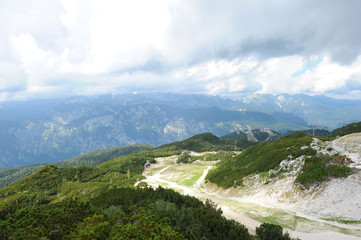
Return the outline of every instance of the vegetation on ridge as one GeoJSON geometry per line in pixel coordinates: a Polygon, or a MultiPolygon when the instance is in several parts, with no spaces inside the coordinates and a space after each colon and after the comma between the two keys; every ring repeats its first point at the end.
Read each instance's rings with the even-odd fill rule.
{"type": "Polygon", "coordinates": [[[180,151],[185,150],[198,152],[215,151],[226,150],[230,151],[239,150],[243,150],[247,148],[256,144],[247,140],[241,139],[235,141],[222,139],[210,133],[202,133],[204,134],[199,134],[185,140],[164,145],[160,147],[155,149],[155,151],[180,151]]]}
{"type": "Polygon", "coordinates": [[[249,175],[264,173],[270,177],[269,172],[272,169],[276,169],[283,160],[291,160],[303,156],[305,162],[299,175],[296,181],[306,187],[308,187],[314,183],[324,181],[332,177],[344,177],[349,175],[351,171],[350,168],[341,162],[333,161],[333,156],[326,155],[319,153],[310,146],[314,139],[302,132],[296,132],[285,136],[276,141],[272,142],[262,143],[247,149],[238,155],[221,161],[217,164],[215,168],[210,171],[205,179],[224,188],[243,186],[243,179],[249,175]]]}
{"type": "MultiPolygon", "coordinates": [[[[305,163],[302,170],[301,174],[297,176],[296,181],[302,184],[303,186],[308,187],[316,182],[321,182],[326,180],[331,177],[346,177],[351,173],[351,169],[342,162],[338,162],[333,159],[329,156],[321,155],[316,156],[305,157],[305,163]]],[[[338,157],[338,159],[347,159],[344,157],[338,157]]]]}
{"type": "Polygon", "coordinates": [[[148,188],[144,189],[121,188],[106,189],[95,198],[85,201],[69,198],[59,202],[47,204],[33,204],[9,214],[4,218],[0,219],[0,239],[119,239],[218,239],[252,239],[246,228],[242,225],[233,221],[227,220],[221,215],[221,211],[210,201],[203,203],[194,197],[184,196],[174,191],[161,188],[155,189],[148,188]]]}
{"type": "Polygon", "coordinates": [[[251,141],[256,142],[273,141],[279,139],[281,136],[281,134],[272,130],[266,129],[260,130],[262,129],[256,128],[255,129],[239,131],[233,132],[229,134],[223,135],[225,136],[220,137],[220,139],[227,140],[237,140],[242,139],[251,141]]]}
{"type": "Polygon", "coordinates": [[[334,132],[333,130],[330,136],[332,137],[336,137],[339,136],[339,137],[347,135],[352,133],[356,133],[361,132],[361,122],[355,122],[334,130],[334,132]]]}
{"type": "MultiPolygon", "coordinates": [[[[70,159],[54,163],[52,165],[59,166],[91,166],[95,167],[101,163],[108,161],[112,159],[117,158],[141,151],[154,149],[154,147],[150,145],[144,145],[136,144],[138,145],[120,146],[114,147],[101,149],[89,152],[70,159]]],[[[28,176],[34,172],[38,169],[43,167],[46,165],[32,165],[28,166],[19,167],[4,169],[0,169],[0,188],[7,186],[12,183],[20,179],[28,176]]]]}
{"type": "Polygon", "coordinates": [[[140,179],[145,162],[154,160],[156,154],[149,151],[144,151],[103,163],[96,167],[79,166],[71,167],[59,167],[52,165],[48,165],[38,170],[30,176],[0,190],[0,239],[134,239],[252,239],[246,228],[237,222],[227,220],[221,215],[221,211],[210,201],[203,203],[194,197],[184,196],[172,190],[147,188],[143,189],[124,188],[124,186],[132,186],[134,182],[140,179]]]}
{"type": "Polygon", "coordinates": [[[113,159],[128,155],[134,153],[146,150],[150,150],[154,148],[154,146],[142,144],[134,144],[136,145],[120,146],[105,148],[85,153],[70,159],[54,163],[58,166],[78,166],[82,165],[89,166],[97,166],[102,163],[113,159]]]}
{"type": "Polygon", "coordinates": [[[251,174],[259,173],[268,171],[278,166],[281,161],[285,159],[291,154],[294,158],[307,154],[315,155],[316,151],[310,148],[302,149],[300,147],[310,145],[312,141],[312,137],[308,137],[303,133],[298,132],[284,137],[276,141],[272,142],[262,143],[247,149],[240,154],[230,159],[223,160],[217,164],[217,167],[211,170],[206,177],[206,179],[222,187],[228,188],[234,186],[238,186],[242,185],[242,179],[248,175],[251,174]]]}
{"type": "MultiPolygon", "coordinates": [[[[185,144],[169,150],[161,147],[153,150],[139,152],[104,162],[95,167],[85,166],[74,166],[60,167],[53,165],[43,166],[31,175],[0,190],[0,239],[167,239],[254,239],[244,226],[234,221],[227,220],[221,215],[222,210],[210,201],[202,202],[193,197],[184,196],[172,190],[147,188],[143,189],[133,187],[134,183],[142,178],[142,172],[146,163],[154,163],[157,157],[171,155],[175,152],[183,152],[183,148],[187,149],[192,144],[186,140],[185,144]]],[[[201,140],[196,138],[199,144],[193,150],[205,147],[211,151],[223,147],[234,147],[234,143],[228,145],[213,135],[206,134],[204,146],[201,140]]],[[[214,160],[219,157],[227,158],[233,156],[232,152],[223,151],[218,153],[206,155],[207,160],[214,160]]]]}
{"type": "MultiPolygon", "coordinates": [[[[348,160],[341,156],[336,157],[321,154],[311,147],[313,138],[301,132],[295,132],[276,141],[264,143],[248,148],[238,155],[230,151],[240,146],[231,141],[223,140],[209,133],[197,135],[186,140],[167,145],[151,150],[139,152],[104,162],[95,167],[89,166],[72,166],[62,167],[51,165],[43,166],[31,175],[0,190],[0,239],[254,239],[243,225],[226,219],[221,216],[222,211],[210,201],[203,203],[193,197],[183,196],[173,190],[144,188],[134,188],[134,183],[143,178],[142,173],[146,164],[155,163],[157,157],[181,154],[178,161],[187,163],[197,160],[211,160],[224,159],[207,175],[206,179],[223,187],[241,186],[244,177],[258,173],[262,174],[278,167],[281,161],[294,159],[303,156],[304,164],[301,173],[297,176],[297,181],[307,187],[315,182],[324,181],[331,177],[345,177],[351,172],[344,161],[348,160]],[[186,151],[218,151],[227,150],[196,157],[186,151]]],[[[282,227],[270,224],[262,224],[256,232],[259,239],[290,239],[287,234],[282,235],[282,227]]],[[[246,146],[253,145],[246,140],[246,146]]]]}
{"type": "Polygon", "coordinates": [[[283,234],[283,230],[281,226],[268,223],[264,223],[257,227],[256,229],[256,233],[259,240],[291,240],[291,239],[288,233],[283,234]]]}

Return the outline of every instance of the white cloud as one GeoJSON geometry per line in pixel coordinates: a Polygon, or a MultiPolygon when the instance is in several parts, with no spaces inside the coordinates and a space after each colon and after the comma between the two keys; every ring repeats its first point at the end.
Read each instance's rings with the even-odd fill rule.
{"type": "Polygon", "coordinates": [[[258,83],[263,87],[259,91],[259,93],[280,93],[285,92],[294,93],[298,91],[296,89],[292,89],[294,85],[298,83],[298,79],[293,79],[292,76],[293,74],[303,68],[305,61],[303,57],[297,56],[288,56],[290,57],[272,58],[267,60],[262,63],[255,72],[254,79],[258,83]]]}
{"type": "Polygon", "coordinates": [[[20,67],[15,64],[11,62],[0,62],[0,92],[3,91],[9,91],[13,92],[14,91],[18,91],[26,86],[26,79],[25,81],[26,76],[20,67]]]}
{"type": "Polygon", "coordinates": [[[27,84],[31,89],[32,87],[36,88],[42,85],[53,85],[62,75],[74,71],[71,63],[67,62],[68,49],[64,49],[63,53],[57,54],[56,52],[49,50],[45,50],[39,47],[38,44],[32,35],[28,34],[21,34],[18,36],[12,37],[11,42],[13,47],[14,53],[18,56],[19,64],[22,68],[26,75],[27,84]]]}
{"type": "MultiPolygon", "coordinates": [[[[340,65],[335,63],[331,61],[330,57],[325,57],[323,62],[318,65],[313,71],[302,77],[305,79],[311,79],[314,83],[314,92],[319,93],[326,93],[330,91],[336,90],[343,87],[347,85],[350,81],[358,83],[359,87],[361,86],[361,55],[350,65],[340,65]]],[[[361,89],[351,89],[350,94],[353,94],[361,89]]]]}
{"type": "Polygon", "coordinates": [[[19,0],[0,2],[0,20],[3,24],[0,34],[0,92],[2,100],[22,97],[53,96],[68,94],[101,94],[110,92],[141,91],[166,91],[223,94],[228,92],[253,91],[264,93],[291,93],[332,94],[356,96],[360,90],[360,84],[361,74],[361,1],[351,0],[346,3],[338,0],[320,1],[295,1],[278,0],[244,1],[232,0],[224,2],[213,0],[156,0],[152,1],[142,0],[127,1],[107,0],[62,0],[58,1],[34,0],[27,4],[19,0]],[[298,75],[293,75],[306,68],[314,59],[320,59],[319,64],[298,75]]]}
{"type": "Polygon", "coordinates": [[[108,1],[108,5],[101,1],[95,1],[94,6],[97,10],[89,21],[92,43],[90,51],[92,62],[90,71],[94,70],[98,72],[116,71],[144,64],[158,54],[158,52],[162,45],[164,36],[169,19],[166,1],[162,0],[150,1],[137,0],[133,1],[108,1]]]}
{"type": "Polygon", "coordinates": [[[262,85],[262,89],[258,91],[261,93],[302,93],[304,92],[312,94],[326,94],[330,91],[340,88],[347,84],[348,81],[356,79],[361,85],[361,56],[350,65],[341,65],[332,61],[330,55],[326,54],[318,65],[313,68],[306,71],[302,74],[294,78],[294,73],[304,69],[308,62],[312,61],[312,57],[308,58],[299,56],[295,56],[279,58],[273,58],[261,63],[256,72],[255,80],[262,85]]]}

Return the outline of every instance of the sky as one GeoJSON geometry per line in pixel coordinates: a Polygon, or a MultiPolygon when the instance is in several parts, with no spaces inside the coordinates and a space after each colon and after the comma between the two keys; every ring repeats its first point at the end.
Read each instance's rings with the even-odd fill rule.
{"type": "Polygon", "coordinates": [[[257,93],[268,94],[294,94],[325,95],[338,98],[361,99],[361,0],[223,0],[128,0],[0,0],[0,101],[6,101],[81,95],[91,95],[145,92],[164,92],[220,95],[257,93]]]}

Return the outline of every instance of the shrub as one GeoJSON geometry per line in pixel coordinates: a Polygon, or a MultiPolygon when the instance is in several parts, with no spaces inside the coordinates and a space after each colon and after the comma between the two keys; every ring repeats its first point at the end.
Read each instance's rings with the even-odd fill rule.
{"type": "Polygon", "coordinates": [[[283,229],[281,226],[273,224],[268,223],[264,223],[257,227],[256,230],[256,235],[259,240],[291,240],[288,233],[284,234],[283,233],[283,229]]]}
{"type": "Polygon", "coordinates": [[[191,161],[191,156],[186,152],[185,152],[181,154],[178,158],[177,162],[178,164],[183,163],[190,163],[191,161]]]}
{"type": "Polygon", "coordinates": [[[313,156],[305,159],[305,163],[302,170],[302,173],[296,178],[296,182],[300,182],[303,186],[308,187],[317,182],[321,182],[326,180],[331,177],[345,177],[349,175],[351,171],[351,169],[345,165],[341,164],[331,164],[331,158],[327,156],[313,156]]]}

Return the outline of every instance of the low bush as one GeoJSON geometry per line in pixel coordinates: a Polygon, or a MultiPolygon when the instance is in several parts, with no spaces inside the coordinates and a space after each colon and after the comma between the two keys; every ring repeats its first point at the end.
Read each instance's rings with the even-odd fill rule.
{"type": "Polygon", "coordinates": [[[306,187],[308,187],[315,183],[324,181],[332,177],[346,177],[351,173],[351,169],[347,166],[343,164],[331,164],[332,157],[321,155],[319,156],[313,156],[306,158],[305,163],[303,167],[302,172],[296,179],[296,181],[306,187]]]}

